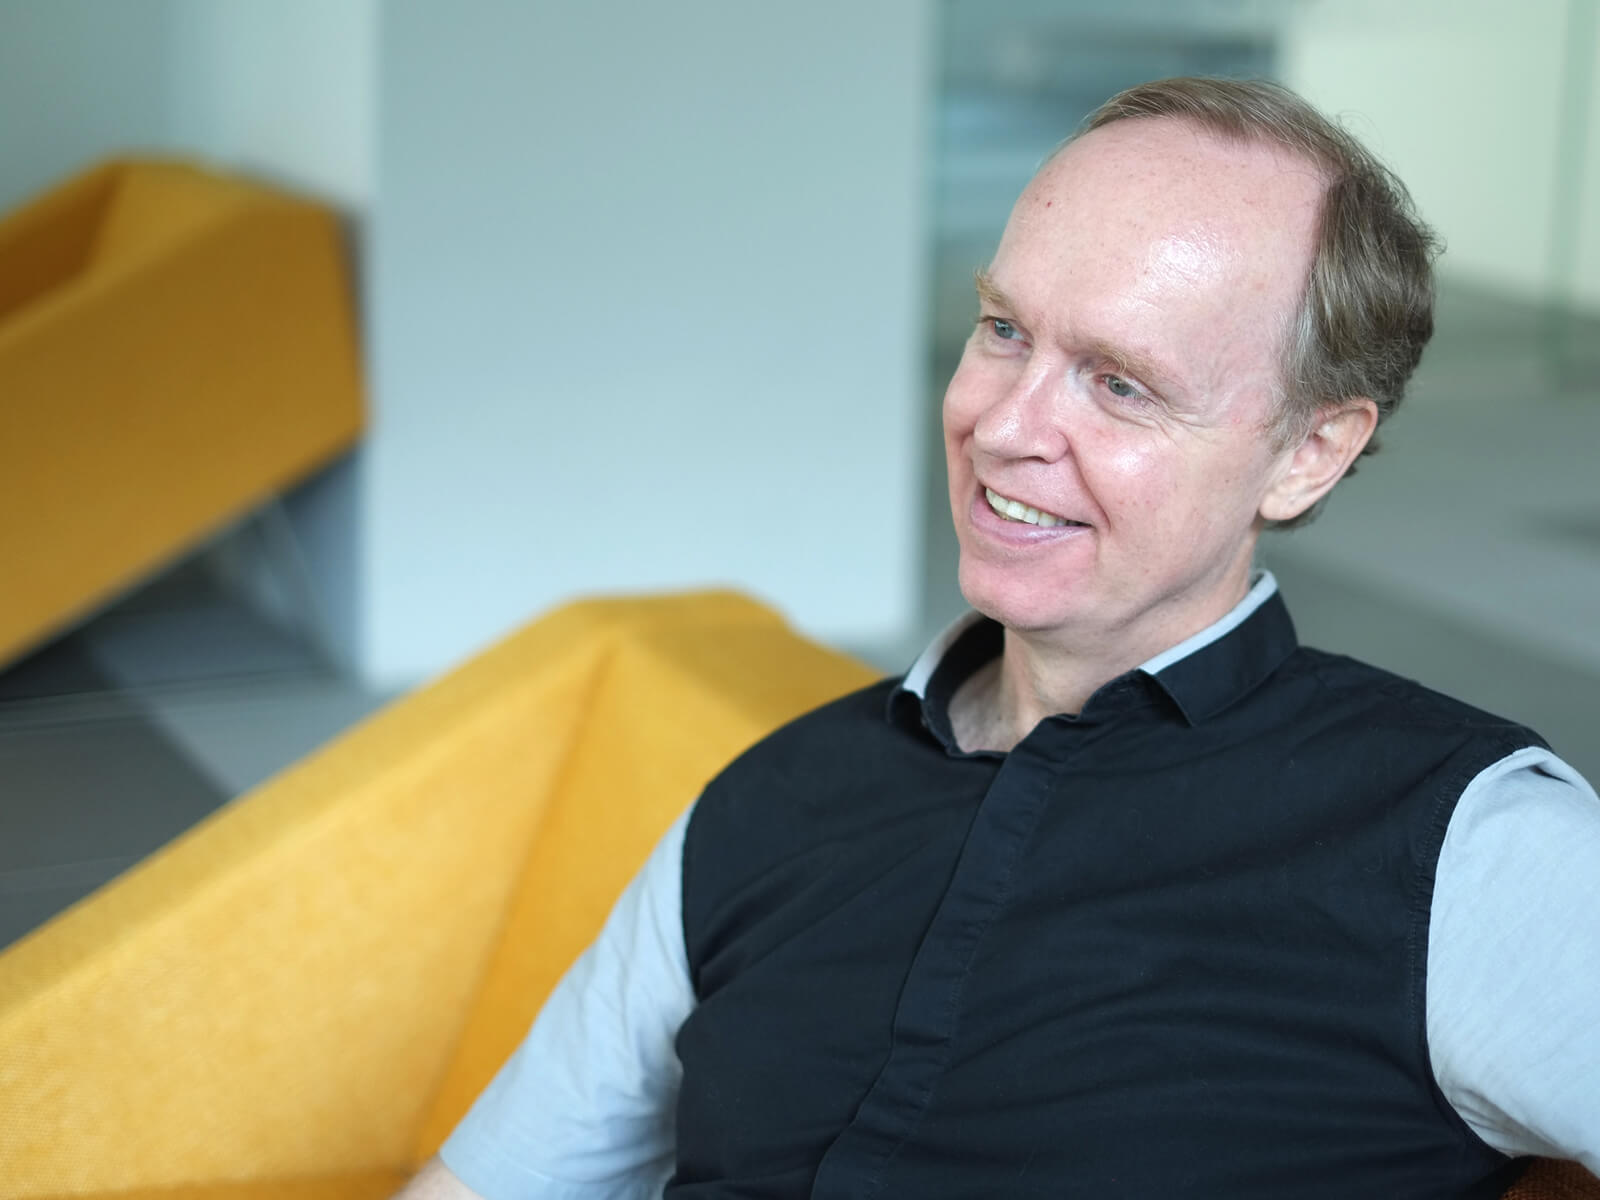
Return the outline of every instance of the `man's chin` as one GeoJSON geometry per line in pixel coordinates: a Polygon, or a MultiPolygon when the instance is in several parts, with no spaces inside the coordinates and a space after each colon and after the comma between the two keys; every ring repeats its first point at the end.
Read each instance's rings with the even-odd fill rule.
{"type": "Polygon", "coordinates": [[[1046,635],[1072,623],[1074,615],[1059,592],[1050,592],[1046,601],[1035,591],[1011,587],[986,586],[983,580],[969,580],[964,571],[960,580],[963,597],[974,610],[998,622],[1008,630],[1019,634],[1046,635]]]}

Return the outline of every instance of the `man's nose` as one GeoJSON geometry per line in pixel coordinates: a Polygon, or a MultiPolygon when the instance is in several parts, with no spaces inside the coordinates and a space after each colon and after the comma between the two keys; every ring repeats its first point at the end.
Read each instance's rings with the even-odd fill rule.
{"type": "Polygon", "coordinates": [[[1061,412],[1062,380],[1059,370],[1048,363],[1030,363],[1014,381],[1012,386],[994,398],[980,415],[974,430],[975,443],[982,452],[1000,458],[1032,458],[1053,461],[1067,453],[1068,442],[1061,412]]]}

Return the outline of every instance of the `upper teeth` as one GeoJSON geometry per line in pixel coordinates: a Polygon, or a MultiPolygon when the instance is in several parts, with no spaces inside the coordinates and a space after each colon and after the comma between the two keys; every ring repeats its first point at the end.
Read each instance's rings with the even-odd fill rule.
{"type": "Polygon", "coordinates": [[[1004,518],[1035,524],[1041,527],[1050,527],[1076,523],[1050,513],[1044,512],[1015,500],[1004,497],[989,488],[985,488],[985,496],[992,509],[1004,518]]]}

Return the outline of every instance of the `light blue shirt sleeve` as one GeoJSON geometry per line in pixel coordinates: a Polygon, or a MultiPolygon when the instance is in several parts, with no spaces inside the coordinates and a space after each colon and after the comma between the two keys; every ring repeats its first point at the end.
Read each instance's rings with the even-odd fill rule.
{"type": "Polygon", "coordinates": [[[662,838],[644,867],[619,899],[599,937],[557,985],[524,1040],[441,1148],[443,1163],[465,1184],[488,1200],[635,1200],[659,1196],[674,1167],[676,1099],[682,1073],[673,1040],[694,1005],[681,917],[682,850],[688,816],[686,812],[662,838]]]}
{"type": "Polygon", "coordinates": [[[1573,1159],[1600,1175],[1600,799],[1580,775],[1550,752],[1533,748],[1518,751],[1480,774],[1464,791],[1453,814],[1438,862],[1428,954],[1427,1034],[1436,1080],[1456,1111],[1486,1142],[1505,1153],[1573,1159]]]}

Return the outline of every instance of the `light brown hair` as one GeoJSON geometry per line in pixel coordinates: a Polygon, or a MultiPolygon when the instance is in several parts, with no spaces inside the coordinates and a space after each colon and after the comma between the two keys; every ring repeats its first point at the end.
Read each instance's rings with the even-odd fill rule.
{"type": "MultiPolygon", "coordinates": [[[[1234,141],[1277,143],[1318,166],[1327,181],[1312,262],[1300,304],[1285,328],[1283,382],[1274,434],[1285,447],[1306,436],[1321,411],[1348,399],[1367,397],[1377,405],[1379,425],[1393,413],[1433,331],[1435,236],[1416,215],[1409,193],[1396,176],[1352,136],[1287,88],[1268,81],[1180,76],[1141,84],[1117,94],[1089,115],[1073,138],[1118,121],[1164,117],[1186,120],[1219,137],[1234,141]]],[[[1279,527],[1290,527],[1312,519],[1320,504],[1279,527]]],[[[1379,449],[1375,435],[1362,451],[1367,455],[1379,449]]]]}

